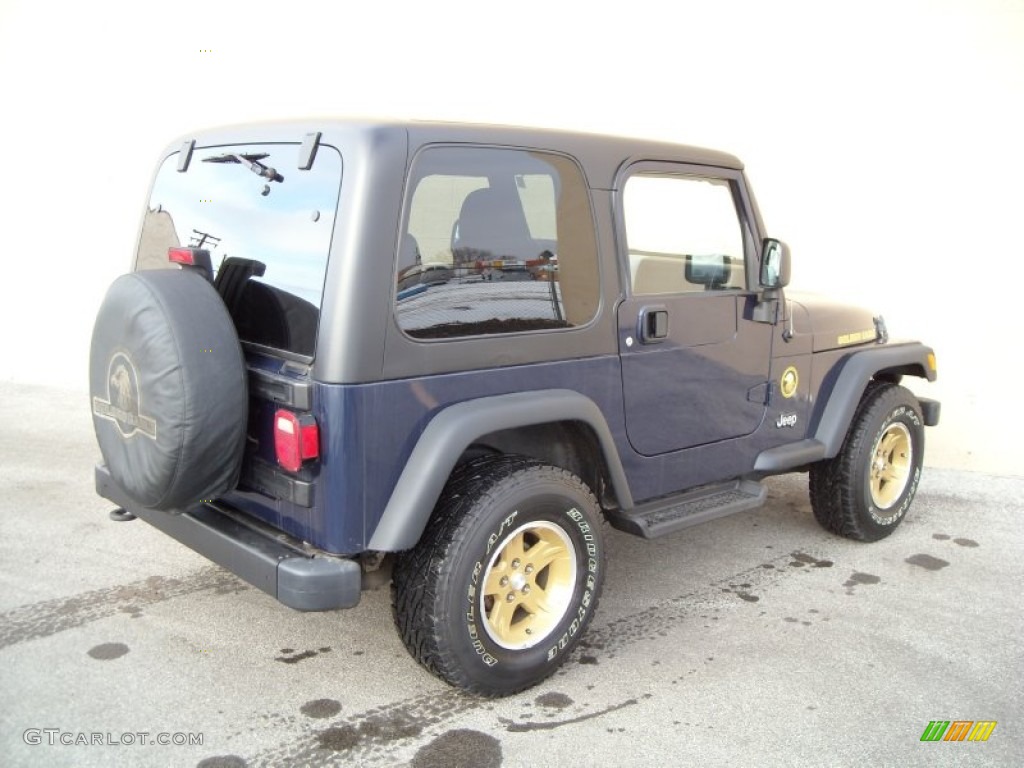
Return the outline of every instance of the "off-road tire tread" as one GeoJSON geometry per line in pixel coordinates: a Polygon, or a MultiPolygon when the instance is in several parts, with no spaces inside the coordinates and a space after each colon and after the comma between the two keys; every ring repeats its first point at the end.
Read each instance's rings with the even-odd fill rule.
{"type": "MultiPolygon", "coordinates": [[[[510,695],[532,686],[536,681],[526,681],[521,688],[498,692],[482,687],[464,673],[454,654],[444,649],[435,610],[439,598],[438,587],[446,582],[453,564],[450,552],[478,523],[480,510],[485,509],[496,487],[519,477],[523,484],[532,483],[536,476],[533,470],[542,471],[549,480],[556,476],[589,498],[594,510],[598,509],[597,502],[589,488],[571,472],[522,456],[497,455],[480,457],[457,467],[444,488],[430,520],[417,546],[398,555],[395,562],[391,589],[393,618],[397,630],[409,653],[424,667],[447,682],[465,691],[487,697],[510,695]]],[[[595,592],[590,608],[591,615],[596,611],[599,595],[595,592]]],[[[502,495],[510,490],[503,486],[502,495]]]]}
{"type": "Polygon", "coordinates": [[[839,453],[833,458],[815,463],[810,469],[809,486],[810,501],[815,518],[823,528],[836,534],[858,541],[873,541],[883,537],[869,531],[862,526],[856,505],[856,483],[860,473],[855,465],[862,444],[875,438],[872,427],[876,413],[891,410],[902,403],[916,407],[916,402],[912,393],[904,387],[884,381],[872,380],[865,389],[839,453]]]}

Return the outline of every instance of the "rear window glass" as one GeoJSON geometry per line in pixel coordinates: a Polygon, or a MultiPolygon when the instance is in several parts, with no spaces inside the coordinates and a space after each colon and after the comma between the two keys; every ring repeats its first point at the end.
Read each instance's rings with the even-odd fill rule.
{"type": "Polygon", "coordinates": [[[416,339],[434,339],[570,328],[587,324],[594,316],[599,302],[599,280],[596,244],[587,188],[578,166],[568,157],[543,152],[481,147],[432,147],[421,152],[414,164],[404,230],[399,250],[395,315],[403,332],[416,339]]]}
{"type": "Polygon", "coordinates": [[[232,316],[241,340],[304,356],[313,356],[325,275],[340,186],[342,163],[340,155],[333,147],[321,146],[310,171],[297,169],[299,144],[248,144],[195,149],[186,173],[178,172],[178,153],[167,158],[158,172],[143,225],[135,269],[169,268],[168,248],[192,246],[207,249],[212,257],[216,286],[232,316]]]}

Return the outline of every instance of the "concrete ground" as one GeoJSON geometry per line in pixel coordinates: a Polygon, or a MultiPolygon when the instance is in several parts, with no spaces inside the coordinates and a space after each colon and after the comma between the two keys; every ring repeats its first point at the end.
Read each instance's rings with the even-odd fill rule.
{"type": "Polygon", "coordinates": [[[1020,765],[1024,756],[1021,637],[1024,480],[927,469],[909,517],[888,540],[865,546],[820,531],[810,513],[803,476],[773,479],[768,506],[648,543],[607,529],[609,562],[603,600],[584,645],[554,677],[534,690],[497,702],[460,695],[419,668],[406,653],[392,627],[387,589],[368,592],[356,610],[316,614],[292,612],[139,521],[114,524],[90,484],[96,454],[86,395],[0,383],[0,752],[4,766],[446,766],[851,766],[1020,765]],[[919,741],[932,720],[998,721],[987,743],[919,741]],[[159,739],[187,742],[193,734],[202,744],[150,744],[159,739]]]}

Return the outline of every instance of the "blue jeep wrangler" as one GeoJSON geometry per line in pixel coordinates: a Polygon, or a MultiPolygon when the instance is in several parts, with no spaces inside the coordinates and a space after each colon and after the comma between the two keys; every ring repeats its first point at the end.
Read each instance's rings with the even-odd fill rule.
{"type": "Polygon", "coordinates": [[[935,380],[935,354],[921,343],[891,341],[881,316],[786,291],[791,260],[785,244],[767,236],[740,162],[729,154],[683,146],[555,131],[416,122],[322,121],[242,126],[196,133],[166,149],[143,216],[133,270],[113,283],[96,319],[90,359],[91,404],[103,461],[96,469],[96,490],[119,506],[116,518],[139,517],[295,609],[324,610],[354,606],[367,573],[390,567],[394,621],[412,656],[456,687],[490,697],[518,692],[549,676],[577,645],[596,609],[605,574],[602,523],[651,538],[764,503],[766,475],[809,470],[813,512],[824,528],[855,539],[875,540],[890,534],[907,513],[920,479],[925,427],[938,423],[939,405],[898,385],[903,375],[935,380]]]}

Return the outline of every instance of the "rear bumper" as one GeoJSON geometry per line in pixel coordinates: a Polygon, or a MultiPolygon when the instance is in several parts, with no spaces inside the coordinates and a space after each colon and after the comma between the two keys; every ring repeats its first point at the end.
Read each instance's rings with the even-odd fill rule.
{"type": "Polygon", "coordinates": [[[353,560],[309,553],[283,533],[273,530],[219,505],[202,504],[187,511],[175,514],[143,508],[132,502],[112,478],[104,464],[95,468],[95,481],[97,493],[270,595],[289,607],[304,611],[317,611],[354,607],[360,600],[362,574],[360,565],[353,560]]]}

